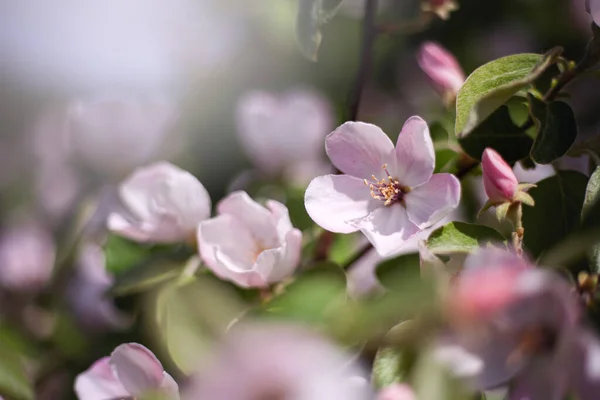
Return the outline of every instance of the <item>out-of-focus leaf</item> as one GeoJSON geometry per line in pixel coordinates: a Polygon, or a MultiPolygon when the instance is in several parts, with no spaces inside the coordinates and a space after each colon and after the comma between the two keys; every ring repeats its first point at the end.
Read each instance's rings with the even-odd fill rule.
{"type": "Polygon", "coordinates": [[[453,378],[449,370],[439,363],[433,355],[433,349],[426,349],[421,355],[415,366],[412,376],[412,386],[418,399],[453,400],[462,400],[470,398],[473,394],[468,392],[464,386],[455,378],[453,378]]]}
{"type": "Polygon", "coordinates": [[[436,151],[435,173],[443,172],[454,173],[456,170],[456,163],[458,159],[459,155],[453,150],[447,148],[445,149],[441,149],[436,151]]]}
{"type": "Polygon", "coordinates": [[[587,236],[595,238],[596,242],[589,250],[589,255],[591,267],[595,272],[600,273],[600,167],[597,167],[596,169],[590,177],[587,187],[582,212],[582,222],[583,227],[594,232],[587,232],[587,236]]]}
{"type": "Polygon", "coordinates": [[[534,161],[541,164],[548,164],[567,153],[577,137],[577,125],[573,111],[569,105],[563,102],[558,101],[547,103],[538,99],[532,95],[528,95],[531,115],[534,120],[539,131],[531,150],[531,156],[534,161]]]}
{"type": "Polygon", "coordinates": [[[114,296],[123,296],[141,292],[149,289],[157,285],[176,278],[181,275],[185,267],[185,263],[177,261],[173,261],[161,258],[157,258],[146,262],[136,264],[133,268],[127,270],[116,277],[113,286],[110,291],[114,296]]]}
{"type": "Polygon", "coordinates": [[[379,263],[376,268],[376,274],[381,284],[388,289],[393,289],[404,281],[411,281],[418,280],[420,275],[419,253],[412,253],[398,256],[394,258],[379,263]]]}
{"type": "Polygon", "coordinates": [[[206,361],[215,340],[225,333],[227,327],[243,315],[244,308],[236,293],[215,278],[208,275],[203,275],[183,285],[168,285],[160,291],[155,302],[155,312],[152,326],[159,336],[160,342],[164,344],[172,360],[183,373],[190,374],[196,371],[206,361]]]}
{"type": "Polygon", "coordinates": [[[357,249],[359,242],[360,236],[353,234],[346,234],[342,235],[335,235],[333,244],[330,249],[329,255],[329,259],[333,262],[339,265],[343,265],[353,257],[357,249]]]}
{"type": "Polygon", "coordinates": [[[561,171],[556,175],[543,180],[537,183],[537,187],[529,190],[529,194],[535,199],[535,207],[523,207],[523,224],[525,229],[524,244],[531,254],[536,258],[545,250],[566,239],[568,235],[575,232],[580,226],[581,212],[587,184],[587,177],[577,172],[571,171],[561,171]]]}
{"type": "Polygon", "coordinates": [[[75,358],[82,356],[89,350],[90,343],[87,338],[81,330],[75,323],[72,318],[64,313],[61,313],[56,316],[56,326],[52,336],[52,339],[56,347],[60,349],[61,353],[67,356],[75,358]]]}
{"type": "Polygon", "coordinates": [[[483,152],[487,147],[494,148],[508,162],[513,162],[528,156],[534,140],[526,134],[523,129],[515,125],[512,121],[506,106],[501,106],[484,121],[472,130],[468,136],[460,137],[458,141],[465,152],[474,159],[481,160],[483,152]]]}
{"type": "Polygon", "coordinates": [[[106,261],[106,269],[109,273],[117,275],[126,271],[144,260],[149,256],[150,250],[149,246],[145,246],[116,235],[109,235],[105,245],[104,250],[106,261]]]}
{"type": "Polygon", "coordinates": [[[289,212],[291,222],[293,226],[303,231],[315,225],[307,212],[304,202],[304,190],[299,190],[295,188],[290,188],[286,192],[286,200],[285,202],[289,212]]]}
{"type": "Polygon", "coordinates": [[[298,0],[298,10],[296,26],[296,36],[301,51],[303,55],[312,61],[317,61],[318,52],[322,39],[321,27],[333,18],[342,4],[343,0],[298,0]]]}
{"type": "Polygon", "coordinates": [[[405,381],[407,373],[403,352],[399,348],[393,347],[380,347],[377,352],[374,361],[371,381],[374,387],[379,390],[394,383],[400,383],[405,381]]]}
{"type": "Polygon", "coordinates": [[[555,48],[544,55],[536,54],[516,54],[494,60],[476,69],[467,79],[457,95],[455,131],[458,137],[467,137],[473,130],[516,93],[526,88],[538,79],[544,71],[550,67],[561,53],[563,49],[555,48]]]}
{"type": "Polygon", "coordinates": [[[432,232],[427,241],[427,246],[432,253],[439,254],[468,253],[481,246],[485,246],[488,243],[497,243],[504,242],[505,238],[498,232],[494,229],[486,226],[461,222],[451,222],[432,232]]]}
{"type": "Polygon", "coordinates": [[[276,295],[270,302],[266,304],[264,316],[268,318],[273,318],[296,321],[314,325],[327,325],[327,323],[339,308],[343,307],[346,301],[346,279],[341,268],[330,263],[315,266],[305,273],[301,275],[284,289],[283,293],[276,295]]]}
{"type": "Polygon", "coordinates": [[[25,370],[22,355],[8,344],[10,343],[0,342],[0,395],[16,400],[34,400],[34,393],[32,385],[27,376],[25,370]]]}

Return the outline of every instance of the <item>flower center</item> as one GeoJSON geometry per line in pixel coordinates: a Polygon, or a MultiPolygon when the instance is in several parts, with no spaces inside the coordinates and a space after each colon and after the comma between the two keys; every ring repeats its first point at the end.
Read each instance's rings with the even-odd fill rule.
{"type": "Polygon", "coordinates": [[[558,334],[552,328],[541,326],[537,326],[524,330],[520,335],[519,341],[516,347],[508,357],[507,364],[513,364],[519,362],[527,357],[549,353],[553,351],[557,344],[558,338],[558,334]]]}
{"type": "Polygon", "coordinates": [[[387,168],[387,163],[382,167],[388,177],[378,180],[373,174],[370,181],[364,178],[364,184],[369,187],[371,196],[378,200],[384,201],[385,207],[403,199],[404,194],[410,192],[410,188],[402,186],[396,178],[392,177],[387,168]]]}

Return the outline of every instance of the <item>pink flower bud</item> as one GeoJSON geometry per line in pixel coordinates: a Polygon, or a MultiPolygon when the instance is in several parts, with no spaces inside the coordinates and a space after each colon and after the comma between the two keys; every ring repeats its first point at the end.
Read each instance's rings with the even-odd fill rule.
{"type": "Polygon", "coordinates": [[[421,47],[417,57],[418,62],[421,68],[427,75],[430,79],[435,89],[446,99],[454,99],[465,81],[465,75],[460,65],[454,56],[439,44],[432,42],[425,42],[421,47]]]}
{"type": "Polygon", "coordinates": [[[378,395],[377,400],[415,400],[416,397],[413,391],[408,385],[404,384],[395,383],[381,390],[378,395]]]}
{"type": "Polygon", "coordinates": [[[485,191],[491,202],[498,203],[510,201],[513,199],[518,187],[518,181],[512,169],[494,149],[486,148],[483,154],[482,162],[483,176],[485,191]]]}

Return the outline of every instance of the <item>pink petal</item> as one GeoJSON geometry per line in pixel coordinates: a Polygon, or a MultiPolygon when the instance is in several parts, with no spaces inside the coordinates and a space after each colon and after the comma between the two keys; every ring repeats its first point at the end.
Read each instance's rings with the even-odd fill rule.
{"type": "Polygon", "coordinates": [[[583,400],[596,400],[600,391],[600,342],[597,336],[590,331],[582,329],[580,329],[572,333],[576,340],[575,349],[571,349],[569,368],[571,379],[572,390],[576,393],[578,399],[583,400]]]}
{"type": "Polygon", "coordinates": [[[123,385],[132,396],[140,396],[148,392],[159,389],[163,381],[163,377],[164,369],[159,361],[150,350],[140,344],[134,343],[129,343],[118,346],[111,355],[110,363],[115,370],[116,374],[123,385]]]}
{"type": "Polygon", "coordinates": [[[302,244],[302,234],[298,229],[294,229],[286,234],[285,243],[282,247],[275,249],[264,250],[258,257],[256,261],[256,270],[265,278],[268,283],[273,283],[278,282],[291,275],[300,262],[300,256],[302,244]]]}
{"type": "Polygon", "coordinates": [[[361,230],[372,244],[379,255],[384,257],[389,256],[401,249],[404,242],[418,232],[418,228],[409,220],[406,210],[399,204],[397,203],[390,206],[377,208],[366,217],[353,221],[356,227],[361,230]]]}
{"type": "Polygon", "coordinates": [[[288,208],[280,202],[273,200],[267,200],[266,205],[271,212],[274,219],[275,224],[276,228],[280,241],[284,241],[287,233],[293,229],[289,214],[288,208]]]}
{"type": "Polygon", "coordinates": [[[413,391],[408,385],[395,383],[383,389],[379,392],[377,396],[377,400],[416,400],[416,396],[413,391]]]}
{"type": "Polygon", "coordinates": [[[586,8],[587,10],[591,15],[593,19],[594,23],[598,25],[600,22],[600,1],[596,0],[586,0],[586,8]]]}
{"type": "Polygon", "coordinates": [[[380,178],[386,177],[382,168],[386,163],[389,170],[394,171],[396,164],[396,158],[394,154],[394,147],[389,137],[377,126],[361,122],[346,122],[326,137],[326,151],[333,164],[343,173],[362,179],[370,179],[372,174],[380,178]]]}
{"type": "Polygon", "coordinates": [[[512,169],[497,152],[490,148],[486,148],[483,154],[482,161],[483,180],[486,194],[492,202],[502,202],[511,201],[517,191],[518,181],[512,169]]]}
{"type": "Polygon", "coordinates": [[[456,177],[450,174],[434,174],[428,182],[415,188],[404,196],[407,212],[410,220],[421,229],[423,229],[436,223],[457,207],[459,203],[461,190],[460,183],[456,177]]]}
{"type": "Polygon", "coordinates": [[[151,240],[151,237],[148,232],[140,229],[138,224],[133,223],[121,214],[117,213],[111,213],[108,217],[107,226],[110,231],[122,236],[138,242],[147,242],[151,240]]]}
{"type": "Polygon", "coordinates": [[[217,208],[219,215],[229,215],[236,219],[239,223],[251,231],[256,240],[260,241],[263,248],[270,248],[277,247],[279,243],[275,222],[270,211],[261,205],[251,199],[247,193],[243,191],[237,191],[229,195],[219,202],[217,208]]]}
{"type": "Polygon", "coordinates": [[[89,369],[77,376],[74,385],[75,392],[79,400],[103,400],[117,398],[125,398],[131,395],[123,386],[109,365],[110,357],[104,357],[95,362],[89,369]]]}
{"type": "Polygon", "coordinates": [[[507,268],[514,267],[519,269],[524,268],[531,268],[532,266],[526,259],[504,249],[496,247],[484,247],[486,248],[481,248],[470,254],[466,259],[464,265],[465,270],[474,269],[496,267],[505,267],[507,268]]]}
{"type": "MultiPolygon", "coordinates": [[[[568,376],[563,369],[554,365],[540,362],[536,362],[519,375],[512,381],[507,400],[535,400],[539,399],[548,400],[563,400],[567,394],[568,382],[567,383],[568,376]]],[[[590,400],[598,398],[596,393],[590,400]]],[[[584,398],[578,397],[579,400],[587,400],[584,398]]]]}
{"type": "MultiPolygon", "coordinates": [[[[219,268],[213,268],[212,271],[223,279],[230,281],[240,287],[247,288],[259,288],[266,287],[268,284],[266,277],[254,267],[254,262],[251,266],[237,263],[232,259],[232,254],[223,252],[217,248],[214,257],[219,268]]],[[[279,260],[279,254],[274,257],[273,264],[279,260]]],[[[271,270],[274,265],[269,265],[264,267],[266,269],[271,270]]],[[[277,251],[277,249],[270,249],[271,252],[277,251]]],[[[258,255],[264,253],[264,251],[258,255]]]]}
{"type": "Polygon", "coordinates": [[[371,211],[378,207],[383,207],[383,202],[376,200],[371,196],[368,188],[361,179],[346,175],[325,175],[312,180],[305,193],[305,206],[309,215],[318,225],[327,230],[339,233],[350,233],[359,230],[351,221],[366,217],[371,211]]]}
{"type": "Polygon", "coordinates": [[[403,186],[415,187],[427,182],[431,177],[433,173],[435,165],[435,155],[429,129],[425,121],[417,116],[413,116],[406,121],[399,135],[396,146],[397,166],[392,173],[400,182],[403,186]]]}
{"type": "Polygon", "coordinates": [[[236,274],[251,270],[256,258],[261,250],[258,246],[250,231],[236,219],[230,215],[221,215],[214,218],[201,222],[198,227],[197,238],[200,254],[207,267],[213,271],[216,275],[224,279],[232,280],[236,274]],[[227,262],[219,262],[216,258],[217,251],[225,255],[227,262]]]}
{"type": "Polygon", "coordinates": [[[441,94],[450,93],[456,94],[462,86],[465,80],[464,72],[456,59],[450,52],[437,43],[431,42],[425,42],[422,46],[417,57],[419,65],[423,71],[427,74],[437,91],[441,94]]]}

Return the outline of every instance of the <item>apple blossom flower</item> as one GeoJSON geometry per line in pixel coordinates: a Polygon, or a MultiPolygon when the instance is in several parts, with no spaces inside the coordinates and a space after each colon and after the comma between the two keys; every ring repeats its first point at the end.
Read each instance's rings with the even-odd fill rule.
{"type": "Polygon", "coordinates": [[[491,148],[486,148],[483,154],[482,161],[483,179],[485,191],[490,201],[496,203],[509,202],[513,200],[518,188],[519,183],[510,165],[505,162],[501,155],[491,148]]]}
{"type": "Polygon", "coordinates": [[[305,198],[306,209],[311,218],[324,229],[339,233],[349,233],[361,230],[381,256],[388,256],[401,249],[404,242],[422,230],[436,223],[458,206],[460,195],[460,184],[457,178],[450,174],[434,174],[435,153],[427,125],[420,117],[410,117],[404,125],[395,147],[387,135],[377,126],[360,122],[347,122],[326,137],[326,151],[333,164],[345,174],[320,176],[312,180],[306,191],[305,198]]]}
{"type": "Polygon", "coordinates": [[[126,210],[122,212],[112,212],[108,218],[108,229],[120,235],[139,242],[173,243],[193,239],[198,223],[210,216],[211,203],[209,195],[203,185],[191,174],[168,162],[159,162],[135,170],[120,186],[119,190],[120,198],[126,210]]]}
{"type": "Polygon", "coordinates": [[[323,161],[322,139],[333,129],[333,113],[326,99],[317,93],[309,90],[294,90],[280,95],[275,95],[260,91],[254,91],[246,94],[239,102],[237,113],[238,135],[246,153],[261,172],[271,176],[278,176],[282,174],[287,178],[302,178],[306,181],[331,168],[323,161]]]}
{"type": "Polygon", "coordinates": [[[417,400],[416,396],[412,389],[408,385],[404,384],[395,383],[391,385],[384,388],[379,392],[377,396],[377,400],[417,400]]]}
{"type": "Polygon", "coordinates": [[[50,279],[54,267],[56,250],[53,238],[49,230],[37,221],[31,220],[17,221],[10,224],[5,231],[0,234],[0,286],[14,291],[25,292],[36,292],[43,288],[50,279]]]}
{"type": "Polygon", "coordinates": [[[144,395],[153,394],[159,394],[170,400],[179,399],[179,388],[175,381],[164,369],[160,362],[150,350],[138,343],[129,343],[118,346],[112,353],[110,357],[105,357],[98,360],[86,371],[78,375],[75,381],[74,388],[79,400],[104,400],[122,398],[138,398],[144,395]]]}
{"type": "Polygon", "coordinates": [[[178,115],[176,105],[167,99],[151,97],[147,98],[127,96],[120,97],[107,95],[75,101],[68,108],[67,129],[69,142],[75,155],[97,171],[112,176],[121,176],[146,163],[154,161],[164,153],[167,136],[173,128],[178,115]]]}
{"type": "Polygon", "coordinates": [[[101,247],[92,243],[88,243],[82,248],[75,264],[76,268],[74,278],[68,284],[66,297],[70,307],[78,321],[83,327],[92,330],[99,330],[109,328],[122,329],[130,325],[131,319],[117,308],[107,293],[113,284],[113,278],[106,270],[104,253],[101,247]]]}
{"type": "Polygon", "coordinates": [[[217,206],[218,216],[200,223],[197,232],[197,239],[200,255],[208,267],[220,278],[231,281],[241,287],[263,287],[281,280],[292,274],[300,260],[302,232],[292,226],[287,209],[283,204],[273,200],[268,200],[265,208],[250,198],[246,192],[237,191],[222,199],[217,206]]]}
{"type": "Polygon", "coordinates": [[[214,363],[200,373],[189,389],[181,395],[183,399],[213,399],[242,400],[265,399],[323,400],[367,400],[372,398],[363,388],[357,387],[356,376],[366,376],[363,370],[347,355],[323,338],[304,328],[288,325],[237,325],[227,335],[220,351],[216,353],[214,363]]]}
{"type": "Polygon", "coordinates": [[[460,65],[452,53],[451,53],[439,44],[434,42],[425,42],[420,49],[417,58],[419,65],[429,78],[433,86],[436,90],[443,98],[446,103],[452,103],[463,84],[466,78],[464,73],[460,65]]]}
{"type": "Polygon", "coordinates": [[[459,375],[471,379],[478,389],[488,389],[510,383],[508,400],[562,399],[568,394],[574,394],[578,399],[589,400],[596,398],[600,385],[600,340],[580,324],[580,304],[568,282],[550,271],[536,268],[510,252],[493,249],[481,249],[467,258],[464,269],[452,288],[454,297],[450,301],[450,332],[441,339],[436,356],[459,375]]]}

